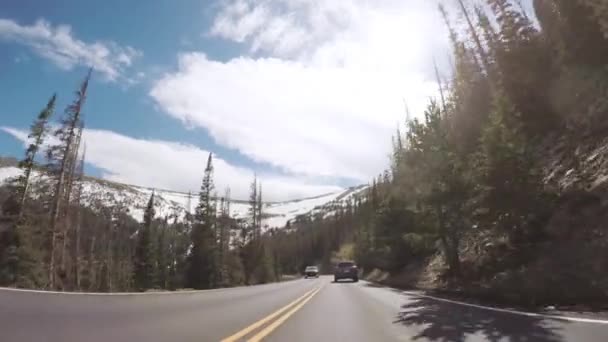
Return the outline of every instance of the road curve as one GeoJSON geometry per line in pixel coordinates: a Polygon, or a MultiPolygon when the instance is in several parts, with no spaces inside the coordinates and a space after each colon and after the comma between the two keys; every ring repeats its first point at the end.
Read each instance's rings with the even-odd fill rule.
{"type": "Polygon", "coordinates": [[[376,286],[367,282],[351,283],[332,283],[328,276],[317,279],[304,279],[275,284],[189,293],[132,295],[115,296],[54,294],[0,290],[0,340],[4,342],[21,341],[90,341],[94,342],[145,341],[261,341],[477,341],[533,341],[548,342],[571,341],[608,342],[608,324],[566,321],[545,317],[531,317],[464,306],[406,294],[400,291],[376,286]]]}

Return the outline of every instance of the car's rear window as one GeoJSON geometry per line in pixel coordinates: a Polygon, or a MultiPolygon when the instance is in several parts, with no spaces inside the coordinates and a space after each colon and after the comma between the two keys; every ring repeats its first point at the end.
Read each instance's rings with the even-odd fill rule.
{"type": "Polygon", "coordinates": [[[317,270],[317,267],[315,266],[310,266],[306,267],[306,270],[317,270]]]}
{"type": "Polygon", "coordinates": [[[354,266],[354,263],[352,262],[342,262],[338,264],[338,267],[343,268],[350,267],[354,266]]]}

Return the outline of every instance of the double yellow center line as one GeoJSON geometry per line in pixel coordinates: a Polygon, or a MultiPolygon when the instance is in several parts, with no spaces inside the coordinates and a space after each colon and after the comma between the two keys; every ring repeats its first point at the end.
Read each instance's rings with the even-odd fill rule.
{"type": "Polygon", "coordinates": [[[258,321],[252,324],[232,335],[222,340],[221,342],[234,342],[238,341],[249,334],[263,326],[269,322],[275,320],[246,341],[251,342],[259,342],[282,324],[292,315],[300,309],[314,296],[321,290],[322,286],[313,289],[307,292],[303,295],[285,306],[258,321]]]}

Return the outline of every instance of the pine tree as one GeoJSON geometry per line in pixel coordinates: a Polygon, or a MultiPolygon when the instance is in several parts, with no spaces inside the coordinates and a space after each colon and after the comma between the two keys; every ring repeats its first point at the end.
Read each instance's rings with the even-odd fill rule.
{"type": "Polygon", "coordinates": [[[73,224],[73,219],[72,210],[79,210],[79,199],[75,206],[72,202],[74,195],[74,184],[78,181],[79,153],[84,124],[81,122],[76,135],[74,146],[72,150],[72,154],[69,158],[70,165],[68,171],[66,186],[65,195],[63,200],[66,204],[61,215],[65,218],[63,236],[63,243],[60,254],[59,264],[61,265],[60,272],[66,281],[72,276],[69,264],[70,260],[69,244],[73,243],[70,238],[74,229],[73,224]]]}
{"type": "Polygon", "coordinates": [[[466,20],[468,26],[469,32],[474,41],[477,52],[481,59],[484,69],[490,76],[492,72],[491,66],[488,55],[483,45],[480,37],[472,21],[469,11],[464,4],[463,0],[458,0],[458,3],[463,14],[466,20]]]}
{"type": "Polygon", "coordinates": [[[167,240],[168,244],[169,262],[168,260],[169,274],[169,281],[168,288],[173,289],[182,288],[188,286],[187,279],[188,264],[189,260],[187,257],[188,252],[191,245],[191,238],[189,226],[187,222],[179,223],[177,217],[173,223],[165,232],[169,237],[167,240]]]}
{"type": "Polygon", "coordinates": [[[16,202],[3,205],[4,214],[13,218],[9,227],[2,235],[0,242],[2,249],[0,256],[0,283],[11,285],[24,285],[23,280],[32,276],[31,271],[34,264],[40,262],[34,258],[31,238],[23,231],[26,227],[24,216],[25,205],[30,187],[32,173],[35,166],[35,160],[38,152],[44,141],[48,128],[48,122],[54,111],[56,95],[53,95],[31,126],[29,136],[30,144],[26,150],[24,159],[20,161],[18,165],[24,172],[11,184],[15,191],[14,195],[8,200],[16,202]]]}
{"type": "Polygon", "coordinates": [[[556,121],[546,85],[548,81],[552,80],[556,71],[552,62],[553,56],[548,50],[541,35],[527,17],[516,9],[509,0],[487,0],[494,14],[499,27],[497,35],[498,39],[492,52],[496,62],[497,76],[499,80],[499,86],[492,90],[494,96],[506,97],[516,111],[521,117],[524,133],[529,137],[540,135],[550,129],[555,127],[556,121]]]}
{"type": "Polygon", "coordinates": [[[56,267],[58,254],[58,239],[65,239],[65,233],[67,226],[60,230],[59,223],[63,210],[63,206],[69,205],[64,202],[67,192],[67,184],[71,183],[70,174],[73,164],[76,163],[74,151],[78,151],[77,140],[82,123],[81,112],[85,102],[87,90],[92,70],[90,70],[76,94],[76,100],[66,108],[64,118],[62,119],[60,128],[55,131],[55,136],[59,142],[58,145],[52,146],[47,150],[47,158],[49,161],[49,168],[55,179],[53,198],[51,206],[51,215],[49,231],[50,235],[49,262],[49,288],[55,288],[57,284],[57,271],[56,267]]]}
{"type": "Polygon", "coordinates": [[[53,115],[55,107],[56,95],[54,94],[50,99],[45,107],[39,114],[36,120],[31,126],[30,133],[28,137],[31,142],[26,151],[25,158],[19,163],[19,167],[23,170],[23,174],[17,178],[17,182],[19,191],[19,217],[21,217],[23,213],[23,209],[29,190],[32,172],[35,165],[35,160],[38,152],[44,141],[44,139],[48,131],[48,123],[51,116],[53,115]]]}
{"type": "MultiPolygon", "coordinates": [[[[257,198],[255,202],[255,206],[257,221],[254,227],[255,238],[251,243],[253,251],[252,252],[252,260],[254,263],[256,281],[259,283],[266,283],[274,281],[274,266],[273,253],[269,249],[268,243],[262,237],[263,211],[263,207],[262,186],[261,182],[258,182],[257,193],[257,198]]],[[[258,180],[254,179],[254,184],[258,180]]]]}
{"type": "Polygon", "coordinates": [[[263,217],[263,206],[262,189],[262,185],[260,181],[257,196],[257,216],[258,220],[257,225],[258,237],[260,237],[262,233],[263,217]]]}
{"type": "Polygon", "coordinates": [[[250,205],[249,212],[251,219],[248,225],[248,229],[240,252],[245,274],[245,281],[249,284],[261,281],[261,269],[265,251],[263,244],[262,233],[262,220],[263,210],[262,212],[263,201],[261,189],[261,185],[258,181],[255,174],[254,179],[251,185],[249,203],[250,205]]]}
{"type": "Polygon", "coordinates": [[[138,233],[137,236],[137,243],[135,251],[133,268],[134,270],[134,283],[137,290],[142,291],[153,288],[155,281],[155,266],[156,256],[154,253],[153,223],[155,214],[154,203],[154,191],[150,197],[148,204],[144,213],[144,218],[138,233]]]}
{"type": "Polygon", "coordinates": [[[536,32],[532,24],[526,16],[513,8],[513,4],[508,0],[486,0],[495,14],[500,30],[499,35],[502,43],[508,46],[512,46],[526,40],[532,40],[536,32]]]}
{"type": "Polygon", "coordinates": [[[259,215],[258,200],[258,188],[257,175],[255,175],[250,187],[250,196],[249,203],[250,205],[249,212],[251,219],[250,230],[252,234],[252,239],[256,241],[259,237],[258,224],[259,226],[259,220],[258,213],[259,215]]]}
{"type": "Polygon", "coordinates": [[[534,216],[543,212],[543,202],[548,205],[543,199],[543,193],[541,176],[532,158],[530,146],[523,131],[523,126],[512,104],[504,97],[497,97],[488,123],[482,135],[480,150],[477,156],[477,196],[475,205],[482,225],[508,234],[514,242],[537,232],[529,230],[534,227],[529,226],[534,216]]]}
{"type": "Polygon", "coordinates": [[[401,157],[404,149],[403,142],[403,137],[400,129],[397,127],[396,133],[392,139],[392,150],[390,162],[391,162],[390,167],[392,176],[394,177],[398,174],[402,159],[401,157]]]}
{"type": "Polygon", "coordinates": [[[74,286],[76,290],[81,290],[81,264],[83,261],[81,254],[81,238],[82,216],[82,211],[81,204],[85,174],[84,173],[84,169],[86,157],[86,144],[85,144],[78,168],[78,186],[76,196],[77,213],[76,214],[76,226],[74,230],[74,249],[73,256],[74,268],[73,272],[74,276],[74,286]]]}
{"type": "Polygon", "coordinates": [[[220,239],[221,229],[219,225],[218,212],[218,208],[217,199],[218,197],[217,192],[214,191],[212,195],[211,210],[210,210],[212,219],[211,228],[213,234],[212,247],[212,262],[211,287],[218,287],[221,282],[221,274],[220,251],[221,246],[219,245],[220,239]]]}
{"type": "Polygon", "coordinates": [[[167,218],[165,218],[163,224],[159,226],[157,237],[157,249],[156,247],[157,256],[156,257],[158,274],[157,279],[157,287],[161,289],[167,289],[168,285],[169,274],[168,255],[168,232],[167,234],[168,227],[167,218]]]}
{"type": "Polygon", "coordinates": [[[490,53],[488,53],[488,62],[492,69],[492,72],[495,72],[494,68],[495,60],[492,54],[493,51],[496,51],[499,40],[499,35],[496,30],[487,14],[482,6],[476,5],[474,8],[478,23],[479,28],[483,34],[483,37],[485,41],[485,45],[490,53]]]}
{"type": "Polygon", "coordinates": [[[275,276],[274,267],[274,263],[273,254],[270,250],[269,245],[266,241],[261,241],[259,244],[259,250],[258,263],[256,269],[256,278],[257,282],[262,284],[272,282],[276,280],[275,276]]]}
{"type": "Polygon", "coordinates": [[[463,161],[458,159],[453,145],[449,143],[448,125],[437,104],[433,100],[425,113],[425,122],[421,123],[416,120],[411,123],[408,133],[408,144],[410,148],[407,153],[405,163],[411,166],[407,175],[412,194],[412,199],[424,220],[430,234],[436,234],[439,239],[452,275],[458,275],[460,269],[459,250],[459,244],[465,225],[463,221],[466,217],[463,198],[466,198],[468,191],[467,183],[463,176],[463,161]]]}
{"type": "Polygon", "coordinates": [[[224,196],[221,200],[219,216],[217,224],[219,229],[218,248],[218,266],[219,270],[218,277],[219,275],[218,281],[221,286],[225,286],[228,285],[228,275],[229,271],[227,268],[227,260],[229,251],[230,239],[230,226],[231,222],[230,213],[230,188],[226,188],[224,196]]]}
{"type": "Polygon", "coordinates": [[[195,210],[194,222],[192,230],[192,247],[189,259],[188,282],[190,287],[200,289],[213,288],[216,284],[215,274],[217,274],[215,257],[217,244],[215,232],[215,207],[212,197],[212,193],[214,188],[212,154],[210,153],[208,159],[203,178],[201,189],[199,195],[199,202],[195,210]]]}

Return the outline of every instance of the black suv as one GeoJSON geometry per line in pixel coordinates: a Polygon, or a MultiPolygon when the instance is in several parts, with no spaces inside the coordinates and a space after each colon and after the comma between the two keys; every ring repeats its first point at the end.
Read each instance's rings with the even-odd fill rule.
{"type": "Polygon", "coordinates": [[[350,279],[354,282],[358,282],[358,271],[357,267],[354,262],[346,261],[348,262],[342,262],[338,263],[335,269],[334,274],[334,282],[337,282],[342,279],[350,279]]]}

